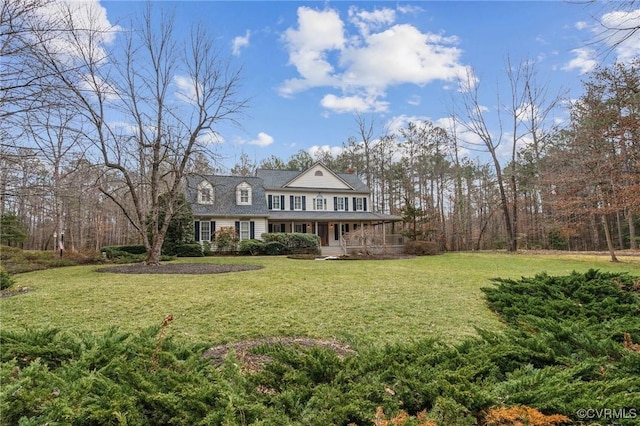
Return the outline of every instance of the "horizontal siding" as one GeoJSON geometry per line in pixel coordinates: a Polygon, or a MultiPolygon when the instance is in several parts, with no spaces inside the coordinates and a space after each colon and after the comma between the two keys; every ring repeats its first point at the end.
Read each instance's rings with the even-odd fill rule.
{"type": "Polygon", "coordinates": [[[285,195],[285,211],[291,211],[290,196],[306,196],[306,211],[314,211],[314,200],[320,193],[327,201],[327,206],[326,211],[334,211],[334,197],[348,198],[349,203],[348,208],[349,211],[353,211],[352,201],[353,197],[365,197],[367,200],[367,211],[371,211],[370,196],[363,194],[357,194],[341,192],[311,191],[267,191],[267,200],[269,195],[276,196],[285,195]]]}
{"type": "Polygon", "coordinates": [[[253,221],[255,224],[255,235],[256,239],[261,239],[261,235],[266,232],[267,226],[267,220],[264,218],[246,218],[241,218],[229,219],[225,218],[225,219],[214,218],[216,221],[216,231],[218,231],[223,227],[230,227],[235,229],[235,221],[253,221]]]}
{"type": "Polygon", "coordinates": [[[351,189],[350,187],[323,166],[319,165],[315,165],[300,176],[299,176],[286,186],[290,188],[296,187],[303,188],[343,189],[351,189]],[[322,172],[322,176],[317,176],[314,174],[318,171],[322,172]]]}

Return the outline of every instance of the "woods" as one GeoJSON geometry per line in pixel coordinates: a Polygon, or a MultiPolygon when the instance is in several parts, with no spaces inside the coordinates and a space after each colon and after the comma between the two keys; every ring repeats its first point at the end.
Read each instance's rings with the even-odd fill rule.
{"type": "MultiPolygon", "coordinates": [[[[28,249],[57,250],[56,236],[63,235],[66,250],[97,250],[104,245],[139,243],[147,248],[149,263],[156,263],[185,177],[191,173],[209,173],[219,166],[212,144],[224,137],[218,133],[219,123],[239,121],[249,103],[239,91],[241,76],[204,29],[195,26],[185,41],[174,32],[172,15],[149,6],[140,17],[116,26],[98,26],[97,11],[78,4],[64,5],[46,0],[3,1],[0,19],[3,61],[0,92],[1,135],[0,214],[26,230],[20,240],[2,235],[3,240],[28,249]],[[56,13],[40,14],[42,9],[56,9],[56,13]],[[71,18],[84,15],[82,23],[71,18]]],[[[585,77],[582,97],[569,102],[565,93],[552,93],[547,84],[538,77],[534,61],[504,63],[506,85],[480,84],[471,72],[461,80],[448,117],[433,122],[422,119],[391,123],[378,116],[354,115],[353,134],[346,134],[341,153],[299,151],[287,159],[272,155],[254,164],[247,155],[241,156],[241,163],[229,168],[231,174],[252,175],[257,167],[300,170],[319,160],[338,172],[356,173],[371,187],[373,210],[407,217],[404,233],[410,239],[435,241],[442,250],[533,249],[608,250],[615,261],[615,250],[637,249],[640,201],[640,59],[597,69],[585,77]],[[486,94],[496,100],[490,109],[481,102],[486,94]]]]}

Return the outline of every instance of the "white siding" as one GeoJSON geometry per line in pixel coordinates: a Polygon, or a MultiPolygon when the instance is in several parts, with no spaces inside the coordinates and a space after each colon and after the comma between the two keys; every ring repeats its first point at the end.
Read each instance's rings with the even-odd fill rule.
{"type": "Polygon", "coordinates": [[[363,197],[367,199],[367,211],[371,211],[371,205],[369,195],[360,193],[331,192],[320,189],[317,191],[267,191],[266,198],[270,195],[274,197],[284,195],[285,197],[284,211],[292,211],[290,200],[290,196],[306,196],[306,211],[315,211],[314,204],[314,200],[320,193],[327,201],[326,211],[334,211],[334,197],[348,198],[348,212],[354,212],[352,201],[353,197],[363,197]]]}
{"type": "Polygon", "coordinates": [[[311,188],[334,189],[352,189],[352,188],[326,168],[319,164],[318,163],[292,181],[286,186],[289,188],[311,188]],[[317,176],[316,172],[322,173],[322,176],[317,176]]]}
{"type": "Polygon", "coordinates": [[[254,218],[246,218],[235,218],[227,219],[213,218],[216,222],[216,231],[218,231],[223,227],[230,227],[235,229],[235,221],[253,221],[255,224],[255,239],[261,239],[261,235],[266,232],[267,228],[267,222],[266,218],[260,218],[262,217],[254,218]]]}

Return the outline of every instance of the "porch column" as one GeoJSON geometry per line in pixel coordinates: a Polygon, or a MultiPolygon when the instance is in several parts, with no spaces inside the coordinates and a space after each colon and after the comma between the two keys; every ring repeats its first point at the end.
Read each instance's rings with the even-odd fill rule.
{"type": "Polygon", "coordinates": [[[295,231],[295,226],[293,220],[290,225],[291,227],[291,231],[289,232],[294,233],[295,231]]]}

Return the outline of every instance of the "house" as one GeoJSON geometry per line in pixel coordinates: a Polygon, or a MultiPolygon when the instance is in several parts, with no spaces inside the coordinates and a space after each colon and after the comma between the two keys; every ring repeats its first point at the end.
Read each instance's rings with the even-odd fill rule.
{"type": "Polygon", "coordinates": [[[187,198],[190,202],[195,221],[194,225],[195,241],[214,241],[214,232],[224,227],[233,227],[241,240],[259,238],[266,232],[291,232],[312,233],[320,237],[323,254],[341,254],[347,251],[344,236],[358,230],[380,228],[384,233],[384,224],[401,221],[402,217],[375,213],[371,209],[370,189],[354,174],[336,173],[319,161],[304,171],[290,171],[259,169],[253,177],[207,175],[188,178],[188,191],[187,198]]]}

